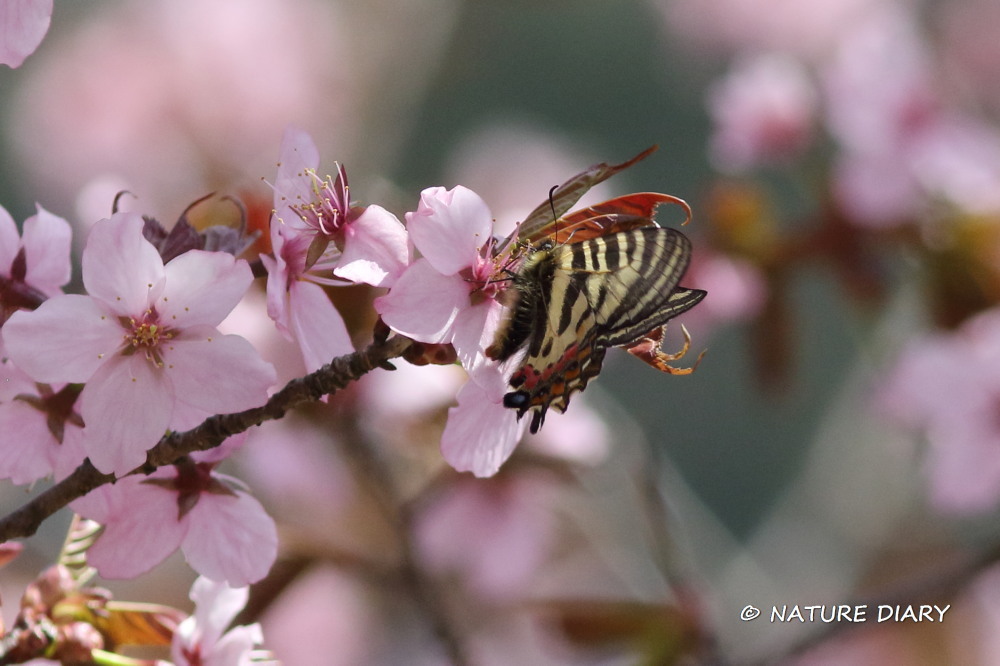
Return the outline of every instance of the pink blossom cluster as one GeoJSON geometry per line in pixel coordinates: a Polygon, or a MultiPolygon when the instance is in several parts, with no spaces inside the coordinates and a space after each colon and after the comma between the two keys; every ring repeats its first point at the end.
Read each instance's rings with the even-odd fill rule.
{"type": "MultiPolygon", "coordinates": [[[[46,477],[65,478],[86,459],[99,471],[119,478],[72,503],[75,511],[104,525],[104,535],[89,551],[90,561],[107,577],[133,577],[146,571],[179,548],[197,572],[239,586],[263,578],[278,552],[275,525],[241,482],[216,467],[242,445],[244,436],[235,436],[218,448],[192,454],[150,473],[140,473],[148,452],[165,434],[191,429],[213,414],[228,414],[263,405],[276,381],[276,372],[241,335],[221,333],[217,327],[243,298],[254,279],[249,263],[226,252],[151,243],[150,221],[124,211],[93,224],[82,254],[83,295],[60,292],[70,275],[70,228],[65,221],[40,208],[19,233],[13,219],[0,209],[0,271],[5,318],[1,332],[3,382],[0,392],[0,474],[20,484],[46,477]],[[165,263],[157,247],[172,256],[165,263]]],[[[338,166],[335,177],[320,177],[317,149],[306,132],[289,128],[281,145],[270,234],[274,255],[260,257],[267,272],[267,311],[280,333],[298,346],[308,371],[354,350],[345,322],[324,289],[340,285],[365,284],[389,290],[375,300],[375,309],[392,330],[420,342],[452,345],[468,377],[451,409],[440,444],[445,460],[456,469],[487,477],[496,473],[524,433],[525,423],[501,403],[511,371],[484,355],[506,310],[498,298],[509,283],[510,251],[499,252],[488,205],[465,187],[425,189],[416,211],[406,215],[407,227],[383,207],[352,204],[345,169],[338,166]]]]}
{"type": "Polygon", "coordinates": [[[928,27],[928,18],[919,14],[919,3],[890,0],[852,0],[848,2],[782,3],[783,9],[755,0],[716,0],[706,3],[677,0],[666,5],[670,25],[701,45],[736,54],[728,72],[710,88],[706,102],[715,126],[710,148],[714,164],[726,172],[745,173],[760,167],[780,165],[794,169],[812,153],[830,159],[833,195],[856,224],[880,227],[899,225],[941,201],[976,213],[1000,211],[1000,131],[983,112],[985,102],[995,98],[996,81],[972,83],[955,77],[958,62],[966,79],[1000,57],[996,49],[975,51],[957,26],[988,7],[988,2],[952,2],[930,16],[939,25],[928,27]],[[974,57],[979,70],[965,66],[974,57]]]}
{"type": "Polygon", "coordinates": [[[728,70],[707,89],[706,104],[713,126],[708,152],[714,166],[755,193],[741,199],[740,186],[722,185],[728,194],[720,258],[695,263],[692,274],[709,266],[744,269],[741,280],[711,292],[722,297],[697,313],[703,317],[724,306],[727,295],[770,314],[771,324],[786,305],[764,285],[787,282],[789,265],[802,256],[838,262],[854,291],[878,292],[878,258],[863,245],[871,238],[911,239],[907,252],[921,260],[929,311],[948,329],[901,338],[901,350],[875,389],[880,413],[927,441],[925,465],[933,505],[949,512],[983,512],[1000,503],[1000,458],[992,454],[1000,435],[994,412],[997,402],[991,351],[1000,341],[997,325],[998,221],[1000,214],[1000,128],[996,113],[1000,91],[995,74],[1000,61],[1000,49],[988,27],[998,11],[994,2],[971,0],[930,5],[902,0],[856,0],[802,3],[755,0],[666,0],[658,3],[670,29],[693,48],[729,57],[728,70]],[[819,204],[813,214],[820,228],[811,238],[803,223],[788,226],[788,233],[775,232],[774,219],[782,214],[752,200],[777,176],[819,204]],[[778,249],[783,237],[798,234],[787,241],[791,253],[778,249]],[[752,296],[737,297],[736,283],[752,296]]]}

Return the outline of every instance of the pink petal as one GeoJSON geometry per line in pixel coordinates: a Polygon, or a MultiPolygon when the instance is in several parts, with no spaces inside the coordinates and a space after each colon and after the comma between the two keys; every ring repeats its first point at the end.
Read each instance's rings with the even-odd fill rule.
{"type": "Polygon", "coordinates": [[[287,207],[292,204],[311,201],[313,197],[313,181],[311,176],[307,175],[307,171],[315,171],[319,165],[319,153],[310,135],[303,130],[293,127],[287,127],[284,133],[279,151],[278,169],[274,185],[274,208],[275,212],[272,227],[277,223],[295,226],[302,226],[299,217],[287,207]]]}
{"type": "Polygon", "coordinates": [[[228,253],[192,250],[174,258],[164,268],[165,282],[161,297],[156,306],[165,324],[183,328],[202,325],[217,326],[239,302],[253,281],[253,275],[246,261],[238,260],[228,253]]]}
{"type": "Polygon", "coordinates": [[[47,427],[45,415],[21,400],[0,404],[0,478],[9,479],[15,484],[23,484],[32,482],[52,474],[59,445],[47,427]]]}
{"type": "Polygon", "coordinates": [[[200,576],[191,587],[190,598],[195,604],[194,624],[197,628],[199,642],[205,647],[211,649],[220,639],[231,622],[245,606],[249,596],[249,588],[242,587],[232,588],[224,582],[200,576]]]}
{"type": "Polygon", "coordinates": [[[307,371],[311,372],[330,362],[335,357],[355,352],[342,317],[322,288],[317,284],[300,280],[293,283],[289,295],[291,325],[294,336],[300,347],[307,371]]]}
{"type": "Polygon", "coordinates": [[[217,447],[203,451],[196,451],[191,454],[192,458],[199,462],[221,462],[243,447],[249,435],[247,431],[230,436],[226,439],[217,447]]]}
{"type": "Polygon", "coordinates": [[[10,277],[10,268],[15,257],[19,251],[21,242],[16,223],[5,208],[0,205],[0,275],[10,277]]]}
{"type": "Polygon", "coordinates": [[[61,295],[46,301],[33,312],[22,311],[14,313],[2,328],[3,341],[10,357],[18,367],[38,382],[87,382],[106,357],[122,344],[123,330],[113,316],[107,313],[90,297],[78,295],[61,295]]]}
{"type": "Polygon", "coordinates": [[[523,594],[543,561],[554,534],[552,513],[534,509],[547,503],[546,494],[550,482],[529,475],[510,477],[497,484],[469,479],[454,484],[438,496],[421,513],[415,533],[427,564],[444,573],[456,570],[462,573],[464,581],[486,595],[509,599],[523,594]],[[454,534],[462,534],[464,539],[456,539],[454,534]]]}
{"type": "Polygon", "coordinates": [[[177,494],[164,488],[141,483],[139,479],[122,479],[113,488],[115,496],[110,503],[112,510],[103,520],[105,531],[87,553],[88,563],[96,567],[103,577],[112,579],[133,578],[150,570],[178,548],[188,530],[187,521],[178,521],[177,494]]]}
{"type": "MultiPolygon", "coordinates": [[[[288,278],[287,265],[283,260],[265,255],[261,255],[261,260],[267,271],[268,275],[266,284],[267,302],[267,314],[274,322],[279,332],[288,340],[292,340],[293,338],[288,322],[288,278]]],[[[276,245],[274,247],[276,255],[280,248],[276,245]]]]}
{"type": "Polygon", "coordinates": [[[256,499],[240,491],[237,496],[203,494],[197,506],[189,515],[190,530],[181,547],[189,564],[201,574],[214,580],[225,581],[234,588],[258,581],[266,575],[276,558],[278,541],[274,522],[256,499]]]}
{"type": "Polygon", "coordinates": [[[164,272],[162,260],[153,246],[142,237],[143,220],[138,213],[120,213],[94,224],[83,253],[83,281],[89,295],[107,304],[117,315],[136,316],[144,312],[155,299],[161,289],[164,272]]]}
{"type": "Polygon", "coordinates": [[[263,634],[259,624],[255,624],[237,626],[226,632],[214,647],[211,654],[212,662],[220,664],[239,664],[243,663],[250,664],[255,662],[248,655],[255,645],[263,644],[263,634]]]}
{"type": "Polygon", "coordinates": [[[60,288],[69,281],[71,270],[70,258],[71,238],[71,227],[67,221],[37,206],[37,214],[27,219],[24,224],[23,239],[27,262],[27,271],[26,282],[51,296],[60,293],[60,288]]]}
{"type": "MultiPolygon", "coordinates": [[[[70,507],[77,514],[100,523],[105,524],[110,516],[118,509],[120,502],[121,482],[114,485],[104,485],[71,502],[70,507]]],[[[134,483],[137,479],[128,479],[126,483],[134,483]]]]}
{"type": "Polygon", "coordinates": [[[28,55],[34,52],[44,37],[49,27],[53,8],[53,0],[4,0],[0,5],[0,64],[5,64],[13,68],[19,67],[28,55]]]}
{"type": "Polygon", "coordinates": [[[84,440],[83,429],[76,426],[67,425],[64,431],[63,440],[55,453],[53,474],[56,480],[62,480],[83,463],[87,455],[83,442],[84,440]]]}
{"type": "Polygon", "coordinates": [[[931,445],[928,449],[926,463],[929,478],[932,503],[942,511],[959,514],[982,513],[995,507],[1000,496],[1000,462],[995,454],[1000,437],[991,409],[987,411],[985,419],[983,410],[973,410],[967,417],[931,430],[928,435],[931,445]]]}
{"type": "Polygon", "coordinates": [[[494,475],[509,457],[523,435],[528,420],[517,420],[515,411],[489,399],[486,393],[477,383],[469,381],[458,393],[458,406],[449,409],[448,419],[441,441],[442,455],[449,464],[458,471],[471,471],[476,477],[486,477],[494,475]]]}
{"type": "Polygon", "coordinates": [[[345,240],[344,251],[334,274],[342,278],[379,287],[390,287],[407,267],[411,259],[406,230],[393,214],[376,204],[367,207],[362,215],[345,227],[345,240]]]}
{"type": "Polygon", "coordinates": [[[177,399],[210,413],[231,413],[258,406],[267,401],[267,389],[276,382],[276,374],[272,365],[264,362],[248,340],[236,335],[223,335],[214,329],[206,327],[187,331],[171,342],[165,370],[177,399]]]}
{"type": "Polygon", "coordinates": [[[396,331],[420,341],[434,343],[450,341],[451,328],[459,311],[469,306],[469,286],[460,276],[444,276],[425,259],[418,259],[403,273],[389,292],[375,300],[375,307],[387,325],[396,331]]]}
{"type": "Polygon", "coordinates": [[[162,369],[156,368],[140,352],[128,357],[117,355],[109,358],[94,374],[81,394],[81,414],[86,424],[84,443],[92,463],[102,472],[123,475],[144,462],[146,451],[162,437],[169,425],[174,403],[174,390],[168,374],[162,369]]]}
{"type": "Polygon", "coordinates": [[[37,391],[34,380],[20,369],[9,359],[5,359],[6,354],[0,344],[0,403],[12,400],[20,393],[36,393],[37,391]]]}
{"type": "Polygon", "coordinates": [[[428,188],[421,193],[421,200],[417,211],[406,215],[408,230],[415,245],[438,272],[449,276],[471,265],[482,247],[492,236],[493,219],[488,206],[476,193],[462,186],[457,186],[448,192],[441,187],[428,188]]]}
{"type": "Polygon", "coordinates": [[[475,373],[481,365],[487,362],[484,351],[492,342],[497,328],[506,309],[495,300],[489,299],[474,306],[464,309],[458,313],[453,326],[454,331],[452,341],[459,359],[470,375],[475,373]]]}

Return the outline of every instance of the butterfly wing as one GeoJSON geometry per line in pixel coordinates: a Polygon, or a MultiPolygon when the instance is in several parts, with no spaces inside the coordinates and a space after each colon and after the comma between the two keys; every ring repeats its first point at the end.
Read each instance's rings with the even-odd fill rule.
{"type": "Polygon", "coordinates": [[[658,206],[665,203],[673,204],[681,207],[686,213],[685,223],[691,218],[691,210],[687,203],[681,199],[662,193],[645,192],[620,196],[584,209],[579,210],[550,221],[543,225],[537,225],[531,233],[522,225],[521,240],[531,243],[546,242],[555,245],[580,242],[593,238],[645,226],[657,226],[656,222],[652,219],[658,206]]]}
{"type": "Polygon", "coordinates": [[[700,301],[706,293],[677,287],[690,259],[690,241],[677,230],[645,226],[537,252],[514,281],[519,296],[508,326],[487,353],[500,361],[510,358],[526,343],[526,355],[510,380],[514,390],[505,396],[504,405],[517,409],[520,417],[530,410],[534,412],[530,431],[537,432],[549,407],[564,412],[573,392],[582,391],[599,372],[608,346],[626,346],[637,341],[700,301]]]}

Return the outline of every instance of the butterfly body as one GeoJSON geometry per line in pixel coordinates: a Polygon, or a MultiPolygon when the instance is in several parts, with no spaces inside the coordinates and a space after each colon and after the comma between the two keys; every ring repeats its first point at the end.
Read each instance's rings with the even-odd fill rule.
{"type": "Polygon", "coordinates": [[[504,396],[504,406],[517,410],[519,418],[532,410],[531,432],[539,430],[548,407],[564,412],[573,393],[582,390],[599,373],[607,347],[632,345],[648,338],[674,316],[696,305],[706,293],[677,286],[690,260],[690,241],[677,230],[659,227],[648,216],[609,212],[599,207],[590,215],[568,220],[572,233],[561,230],[561,245],[548,241],[528,255],[513,281],[514,299],[509,316],[499,330],[487,355],[503,363],[523,350],[525,355],[509,380],[512,391],[504,396]]]}

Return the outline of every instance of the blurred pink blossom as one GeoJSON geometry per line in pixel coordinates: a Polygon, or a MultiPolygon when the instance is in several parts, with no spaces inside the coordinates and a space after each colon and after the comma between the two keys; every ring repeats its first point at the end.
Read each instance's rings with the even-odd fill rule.
{"type": "Polygon", "coordinates": [[[245,447],[241,449],[237,461],[240,465],[241,477],[246,478],[271,509],[283,516],[286,523],[298,525],[307,530],[316,530],[318,526],[325,533],[331,532],[331,524],[337,521],[355,498],[357,489],[346,465],[337,454],[336,433],[296,414],[290,414],[283,419],[267,422],[251,430],[245,447]],[[317,516],[313,510],[317,506],[323,506],[322,516],[317,516]]]}
{"type": "Polygon", "coordinates": [[[836,52],[821,71],[826,94],[827,127],[841,148],[835,173],[835,188],[844,207],[855,220],[873,224],[893,223],[912,216],[924,203],[910,168],[913,147],[934,120],[939,108],[931,67],[931,58],[914,16],[900,5],[888,5],[880,11],[873,12],[862,22],[857,23],[838,45],[836,52]]]}
{"type": "Polygon", "coordinates": [[[956,332],[930,334],[909,342],[899,356],[892,371],[879,387],[877,404],[880,410],[901,424],[922,434],[928,442],[926,465],[932,500],[941,510],[962,513],[984,511],[994,507],[1000,499],[1000,456],[995,455],[1000,446],[1000,422],[997,418],[997,410],[1000,405],[1000,310],[992,309],[968,321],[956,332]]]}
{"type": "Polygon", "coordinates": [[[853,221],[882,227],[912,219],[933,201],[942,200],[974,213],[1000,211],[1000,131],[955,103],[916,16],[902,5],[889,6],[866,17],[840,44],[835,55],[822,70],[826,94],[828,128],[841,149],[834,164],[834,191],[853,221]]]}
{"type": "Polygon", "coordinates": [[[376,427],[404,419],[425,417],[428,413],[442,408],[454,402],[456,394],[468,376],[456,365],[436,365],[416,366],[403,361],[394,363],[396,370],[388,373],[370,373],[359,382],[358,386],[364,393],[363,407],[371,415],[366,420],[376,427]],[[413,390],[416,385],[420,385],[420,390],[413,390]]]}
{"type": "Polygon", "coordinates": [[[700,303],[698,307],[686,312],[678,318],[678,323],[683,323],[687,328],[701,337],[706,336],[717,326],[753,318],[762,308],[769,293],[765,277],[759,268],[744,260],[723,254],[705,251],[695,253],[685,279],[686,285],[707,291],[711,296],[700,303]]]}
{"type": "Polygon", "coordinates": [[[612,439],[612,429],[591,404],[590,393],[582,394],[574,400],[574,408],[563,413],[556,413],[546,419],[546,427],[525,442],[528,448],[532,451],[568,462],[588,466],[595,466],[604,462],[611,453],[612,439]]]}
{"type": "Polygon", "coordinates": [[[420,513],[416,528],[416,536],[421,555],[431,570],[441,574],[458,574],[468,588],[493,600],[504,601],[529,595],[533,577],[543,563],[555,539],[555,520],[550,511],[552,484],[541,475],[518,474],[485,481],[463,479],[445,489],[420,513]]]}
{"type": "Polygon", "coordinates": [[[92,231],[83,254],[83,281],[89,295],[61,295],[45,301],[36,311],[15,313],[2,329],[6,349],[16,365],[38,382],[87,382],[80,397],[81,413],[86,424],[85,445],[92,463],[100,470],[123,475],[144,461],[146,450],[158,441],[168,428],[190,428],[212,413],[231,413],[263,404],[275,379],[275,369],[262,361],[247,340],[235,335],[224,336],[215,328],[241,298],[253,279],[247,263],[222,253],[190,251],[164,264],[152,245],[142,237],[143,219],[135,213],[121,213],[98,223],[92,231]]]}
{"type": "Polygon", "coordinates": [[[780,54],[769,54],[737,60],[727,75],[708,90],[708,108],[715,124],[709,151],[718,167],[726,171],[741,171],[767,164],[787,162],[800,156],[812,140],[818,103],[817,94],[804,66],[794,59],[780,54]]]}
{"type": "MultiPolygon", "coordinates": [[[[384,614],[379,614],[371,597],[371,590],[356,578],[342,569],[331,566],[318,566],[305,572],[290,584],[281,596],[267,608],[261,620],[267,639],[267,645],[284,664],[300,666],[349,666],[378,663],[372,656],[385,633],[391,632],[384,614]]],[[[408,663],[422,663],[416,656],[410,653],[408,663]]]]}
{"type": "MultiPolygon", "coordinates": [[[[94,179],[124,185],[142,201],[143,211],[167,220],[189,202],[213,190],[259,186],[259,178],[273,169],[272,143],[289,123],[315,128],[328,128],[325,137],[352,135],[350,105],[355,84],[335,5],[314,0],[174,0],[164,3],[133,3],[94,7],[75,30],[55,37],[33,65],[32,75],[19,91],[8,133],[29,171],[61,207],[69,208],[78,192],[94,179]]],[[[107,197],[98,213],[86,221],[108,215],[111,199],[107,197]]]]}
{"type": "Polygon", "coordinates": [[[30,54],[38,47],[49,28],[53,6],[53,0],[4,0],[0,5],[0,63],[15,68],[19,67],[30,54]]]}
{"type": "Polygon", "coordinates": [[[986,105],[994,113],[1000,110],[1000,83],[996,75],[1000,68],[1000,40],[996,39],[996,26],[1000,20],[1000,5],[994,0],[949,0],[932,6],[932,15],[938,28],[935,33],[938,40],[938,54],[951,90],[960,95],[986,105]]]}
{"type": "Polygon", "coordinates": [[[654,0],[654,4],[662,10],[668,27],[675,35],[696,45],[730,53],[749,51],[785,51],[797,56],[813,58],[823,56],[845,34],[853,30],[855,22],[873,8],[896,0],[813,0],[809,2],[796,0],[654,0]]]}

